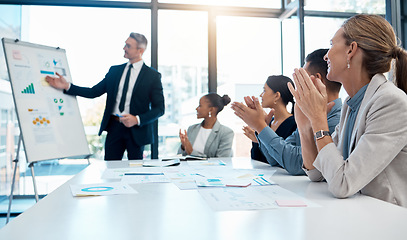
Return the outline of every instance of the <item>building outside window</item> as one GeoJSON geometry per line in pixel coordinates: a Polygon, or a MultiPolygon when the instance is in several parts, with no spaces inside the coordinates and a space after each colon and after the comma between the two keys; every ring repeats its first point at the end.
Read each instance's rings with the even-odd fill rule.
{"type": "Polygon", "coordinates": [[[159,155],[162,157],[176,155],[180,144],[178,135],[180,129],[185,129],[190,125],[196,122],[195,111],[198,102],[196,99],[208,92],[208,35],[207,31],[208,25],[208,19],[207,12],[191,11],[160,10],[158,13],[158,70],[162,75],[162,79],[166,107],[164,116],[159,119],[159,155]]]}

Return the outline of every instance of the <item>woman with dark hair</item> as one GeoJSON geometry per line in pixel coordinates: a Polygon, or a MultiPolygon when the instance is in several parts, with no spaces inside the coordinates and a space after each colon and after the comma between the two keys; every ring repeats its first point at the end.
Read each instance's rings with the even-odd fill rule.
{"type": "Polygon", "coordinates": [[[381,16],[374,15],[360,14],[347,19],[331,39],[331,48],[325,56],[329,68],[327,76],[329,80],[341,83],[349,96],[343,104],[340,121],[331,137],[328,130],[326,113],[329,108],[326,103],[326,89],[319,79],[314,76],[309,76],[304,69],[295,69],[294,78],[296,89],[292,85],[288,86],[296,99],[295,115],[300,134],[302,150],[303,162],[306,172],[312,181],[326,180],[333,195],[339,198],[346,198],[359,192],[363,194],[402,206],[407,208],[407,95],[407,54],[405,50],[398,46],[396,37],[391,25],[381,16]],[[383,73],[389,72],[393,61],[395,65],[395,84],[387,80],[383,73]]]}
{"type": "MultiPolygon", "coordinates": [[[[275,131],[277,135],[285,139],[293,133],[297,128],[293,114],[294,104],[293,96],[288,88],[287,83],[293,83],[291,79],[282,75],[275,75],[273,76],[269,76],[263,88],[263,91],[260,96],[262,100],[261,104],[263,108],[270,108],[274,110],[270,114],[265,116],[267,124],[275,131]],[[291,114],[287,109],[287,105],[291,102],[292,106],[291,114]],[[273,113],[274,113],[274,117],[269,117],[273,113]]],[[[257,160],[268,163],[267,158],[262,153],[259,147],[258,139],[256,138],[254,130],[248,126],[244,126],[243,129],[245,135],[252,140],[251,159],[257,160]]]]}
{"type": "Polygon", "coordinates": [[[218,113],[223,110],[224,106],[230,103],[231,100],[227,94],[222,97],[215,93],[210,93],[200,98],[199,105],[196,109],[198,119],[202,118],[204,119],[200,124],[196,124],[189,127],[188,130],[183,132],[180,130],[179,134],[181,145],[178,153],[182,153],[184,155],[191,155],[205,157],[230,157],[233,155],[232,148],[234,133],[231,129],[223,125],[221,125],[217,118],[218,113]]]}

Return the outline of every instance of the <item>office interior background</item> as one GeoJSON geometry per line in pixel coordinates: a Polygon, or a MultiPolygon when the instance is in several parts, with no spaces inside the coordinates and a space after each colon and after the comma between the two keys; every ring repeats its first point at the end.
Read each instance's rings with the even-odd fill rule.
{"type": "MultiPolygon", "coordinates": [[[[45,45],[66,49],[71,74],[74,84],[91,87],[103,78],[110,66],[127,62],[123,57],[123,45],[130,32],[138,32],[144,34],[150,42],[143,57],[146,64],[155,68],[161,73],[166,105],[165,115],[158,120],[157,143],[146,147],[145,158],[153,158],[176,155],[179,145],[178,131],[200,121],[196,117],[196,109],[200,97],[209,92],[216,92],[221,95],[228,94],[233,101],[243,101],[243,97],[249,95],[259,96],[268,76],[281,74],[291,77],[294,68],[302,66],[306,55],[317,48],[330,48],[330,39],[345,19],[359,13],[381,14],[393,25],[402,46],[406,46],[407,25],[406,20],[407,11],[406,2],[402,0],[294,0],[144,0],[138,1],[46,0],[0,1],[0,36],[45,45]]],[[[0,55],[0,201],[6,199],[10,192],[13,167],[20,132],[3,51],[1,48],[0,55]]],[[[103,160],[103,147],[105,135],[97,136],[105,101],[104,96],[96,99],[77,98],[93,160],[103,160]]],[[[39,194],[46,195],[76,173],[68,170],[65,166],[81,164],[86,167],[86,160],[71,160],[56,160],[36,163],[35,168],[48,164],[60,169],[56,174],[38,174],[37,181],[39,194]]],[[[218,115],[220,122],[232,128],[235,133],[233,149],[236,157],[250,157],[251,141],[244,136],[242,129],[244,123],[234,115],[229,106],[218,115]]],[[[22,147],[20,155],[17,180],[14,194],[29,197],[33,195],[32,182],[22,147]]],[[[346,98],[346,92],[341,92],[342,99],[346,98]]]]}

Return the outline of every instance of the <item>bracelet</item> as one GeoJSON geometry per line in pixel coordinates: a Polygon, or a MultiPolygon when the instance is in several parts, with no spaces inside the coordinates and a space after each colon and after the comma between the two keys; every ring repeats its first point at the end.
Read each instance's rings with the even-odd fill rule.
{"type": "Polygon", "coordinates": [[[314,136],[314,140],[316,141],[325,137],[326,136],[331,136],[329,131],[320,130],[316,132],[315,132],[314,136]]]}

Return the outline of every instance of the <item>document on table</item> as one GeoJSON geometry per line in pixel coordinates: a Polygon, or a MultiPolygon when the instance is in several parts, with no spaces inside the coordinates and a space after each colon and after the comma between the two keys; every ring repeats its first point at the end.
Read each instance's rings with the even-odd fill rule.
{"type": "Polygon", "coordinates": [[[236,187],[259,186],[272,185],[276,183],[269,179],[274,174],[275,170],[263,171],[247,169],[243,169],[235,170],[218,167],[219,168],[214,168],[196,169],[194,178],[199,188],[200,187],[236,187]]]}
{"type": "Polygon", "coordinates": [[[201,195],[210,206],[210,207],[216,211],[250,210],[257,210],[278,208],[286,206],[299,207],[303,206],[310,207],[317,207],[320,206],[299,196],[277,185],[271,185],[271,186],[240,188],[199,188],[198,190],[201,195]],[[298,204],[300,205],[280,205],[276,202],[289,202],[298,204]]]}
{"type": "Polygon", "coordinates": [[[125,183],[119,182],[110,182],[108,183],[86,184],[74,184],[70,185],[72,195],[76,197],[95,196],[102,196],[122,194],[135,194],[139,192],[135,191],[132,187],[125,183]]]}
{"type": "Polygon", "coordinates": [[[187,167],[180,167],[176,168],[168,168],[163,170],[164,173],[167,178],[181,190],[183,190],[196,189],[197,187],[195,180],[193,177],[195,174],[191,168],[187,167]]]}
{"type": "Polygon", "coordinates": [[[218,159],[214,160],[187,160],[188,165],[191,166],[226,166],[226,163],[218,159]]]}
{"type": "Polygon", "coordinates": [[[105,170],[102,175],[102,179],[120,179],[127,173],[141,173],[139,172],[147,173],[151,172],[155,173],[157,172],[161,172],[161,169],[153,168],[133,167],[130,167],[126,168],[111,168],[105,169],[105,170]]]}
{"type": "Polygon", "coordinates": [[[182,166],[175,168],[164,168],[162,169],[164,173],[170,180],[173,183],[181,190],[191,189],[195,189],[198,187],[238,187],[259,186],[276,184],[269,178],[274,174],[275,170],[270,170],[238,169],[238,170],[226,168],[221,166],[215,167],[200,167],[182,166]]]}
{"type": "Polygon", "coordinates": [[[161,168],[152,168],[146,167],[148,168],[139,167],[141,168],[118,168],[106,169],[102,175],[102,179],[121,179],[121,181],[129,184],[146,183],[169,182],[170,181],[163,173],[161,168]]]}
{"type": "Polygon", "coordinates": [[[163,183],[170,182],[170,180],[161,172],[138,172],[136,173],[125,173],[121,181],[129,184],[148,183],[163,183]]]}

